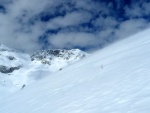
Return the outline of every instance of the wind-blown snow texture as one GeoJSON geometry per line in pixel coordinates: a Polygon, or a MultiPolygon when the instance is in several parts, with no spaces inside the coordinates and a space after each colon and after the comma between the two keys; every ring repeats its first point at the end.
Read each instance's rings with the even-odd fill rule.
{"type": "Polygon", "coordinates": [[[125,39],[99,51],[77,63],[63,70],[58,72],[53,75],[26,87],[22,90],[0,101],[0,113],[150,113],[150,61],[150,40],[149,33],[150,35],[150,30],[147,30],[141,33],[125,39]]]}

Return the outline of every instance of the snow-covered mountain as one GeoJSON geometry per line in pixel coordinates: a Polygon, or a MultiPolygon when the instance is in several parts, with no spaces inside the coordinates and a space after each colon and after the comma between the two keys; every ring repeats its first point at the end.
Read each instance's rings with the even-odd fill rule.
{"type": "Polygon", "coordinates": [[[23,65],[24,63],[25,65],[26,60],[29,61],[29,56],[26,54],[24,54],[22,53],[11,49],[2,44],[0,44],[0,72],[3,73],[8,74],[6,73],[11,73],[16,70],[19,70],[23,65]]]}
{"type": "Polygon", "coordinates": [[[24,76],[26,76],[26,72],[24,69],[24,75],[22,75],[23,68],[27,65],[24,64],[28,64],[30,61],[30,56],[28,55],[17,51],[9,48],[2,44],[0,44],[0,99],[4,96],[17,90],[26,82],[26,78],[28,78],[24,76]]]}
{"type": "MultiPolygon", "coordinates": [[[[143,32],[130,37],[113,44],[87,57],[81,61],[70,66],[56,73],[30,85],[12,95],[0,100],[0,113],[150,113],[150,68],[150,35],[150,29],[143,32]]],[[[41,73],[44,75],[45,73],[41,73]]]]}
{"type": "Polygon", "coordinates": [[[70,50],[45,50],[37,52],[30,56],[30,55],[11,49],[2,44],[0,44],[0,98],[1,98],[6,95],[21,89],[23,87],[33,82],[46,76],[48,76],[57,71],[61,70],[67,66],[81,59],[87,55],[88,54],[78,49],[70,50]]]}
{"type": "Polygon", "coordinates": [[[42,63],[43,64],[53,65],[51,66],[59,65],[57,66],[63,65],[67,63],[71,63],[83,58],[88,55],[87,54],[87,53],[84,52],[78,49],[67,50],[63,50],[58,49],[54,50],[44,50],[37,52],[36,52],[32,55],[31,56],[31,60],[35,62],[39,62],[38,61],[42,63]]]}
{"type": "Polygon", "coordinates": [[[150,51],[150,40],[149,36],[150,30],[146,31],[121,41],[99,51],[80,62],[77,63],[59,72],[40,81],[29,86],[9,97],[0,101],[0,105],[1,107],[0,112],[3,113],[50,113],[48,112],[57,113],[150,113],[149,103],[150,105],[150,73],[149,69],[150,65],[150,59],[149,55],[150,51]]]}

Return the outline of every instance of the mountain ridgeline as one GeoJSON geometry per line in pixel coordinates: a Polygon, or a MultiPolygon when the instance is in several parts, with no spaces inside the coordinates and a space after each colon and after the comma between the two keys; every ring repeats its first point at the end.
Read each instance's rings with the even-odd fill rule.
{"type": "Polygon", "coordinates": [[[37,52],[36,52],[32,55],[31,56],[31,61],[39,61],[43,64],[53,65],[51,64],[55,63],[53,62],[57,60],[59,62],[65,61],[66,62],[73,62],[75,61],[83,58],[86,57],[87,53],[84,52],[78,49],[66,50],[57,49],[55,50],[44,50],[37,52]]]}
{"type": "Polygon", "coordinates": [[[52,49],[47,50],[43,50],[36,52],[31,55],[30,56],[26,54],[26,55],[24,53],[18,52],[7,47],[2,44],[0,44],[0,60],[4,60],[0,62],[0,72],[3,73],[11,73],[16,70],[18,70],[23,67],[24,63],[23,63],[25,59],[21,59],[18,57],[22,56],[27,56],[31,58],[26,58],[29,60],[34,62],[35,63],[39,62],[37,63],[46,64],[50,66],[55,65],[57,65],[54,63],[67,63],[69,64],[76,61],[81,59],[87,56],[87,53],[84,52],[78,49],[67,50],[61,49],[63,50],[59,49],[51,50],[52,49]],[[11,61],[11,65],[7,65],[10,64],[11,61]],[[20,54],[20,56],[17,55],[20,54]]]}
{"type": "Polygon", "coordinates": [[[56,49],[58,50],[43,50],[36,52],[31,55],[26,54],[9,48],[2,44],[0,44],[0,98],[4,95],[13,92],[22,88],[22,87],[38,80],[45,77],[45,76],[49,76],[53,74],[52,73],[59,71],[77,61],[87,56],[88,54],[78,49],[66,50],[56,49]]]}

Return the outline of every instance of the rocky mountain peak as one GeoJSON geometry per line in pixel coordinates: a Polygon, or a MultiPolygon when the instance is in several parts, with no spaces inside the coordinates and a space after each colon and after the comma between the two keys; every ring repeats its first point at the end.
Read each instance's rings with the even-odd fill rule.
{"type": "Polygon", "coordinates": [[[73,63],[81,59],[87,55],[88,54],[78,49],[66,50],[58,49],[50,50],[52,49],[46,50],[44,50],[33,53],[31,56],[22,52],[11,49],[2,44],[0,44],[0,98],[1,98],[2,93],[14,92],[23,88],[24,86],[34,82],[35,81],[43,78],[50,75],[55,72],[63,70],[66,66],[68,66],[73,63]]]}
{"type": "Polygon", "coordinates": [[[78,60],[83,58],[88,54],[78,49],[67,50],[63,49],[56,49],[52,50],[50,49],[48,50],[44,50],[36,52],[32,55],[31,56],[31,61],[39,61],[44,64],[48,64],[51,65],[52,63],[53,62],[58,61],[62,62],[60,61],[65,61],[70,62],[68,61],[78,60]]]}

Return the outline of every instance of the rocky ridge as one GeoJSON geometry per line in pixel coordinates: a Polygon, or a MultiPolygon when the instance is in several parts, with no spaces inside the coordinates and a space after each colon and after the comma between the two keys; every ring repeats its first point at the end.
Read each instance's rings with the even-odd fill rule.
{"type": "Polygon", "coordinates": [[[66,50],[57,49],[55,50],[44,50],[37,52],[36,52],[32,55],[31,56],[31,61],[39,61],[43,64],[46,64],[51,65],[55,62],[57,61],[58,62],[66,61],[65,62],[75,61],[81,59],[87,56],[87,53],[84,52],[78,49],[66,50]]]}

